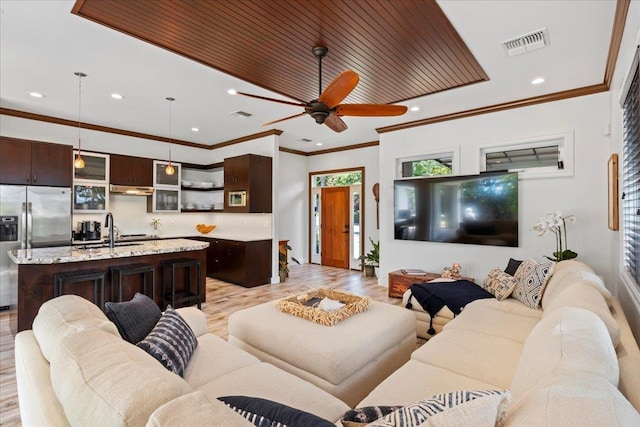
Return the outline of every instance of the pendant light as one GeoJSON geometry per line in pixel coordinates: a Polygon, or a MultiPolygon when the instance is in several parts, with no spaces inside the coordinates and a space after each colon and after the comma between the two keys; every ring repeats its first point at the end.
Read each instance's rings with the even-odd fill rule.
{"type": "MultiPolygon", "coordinates": [[[[165,170],[166,175],[174,175],[175,173],[175,169],[173,165],[172,166],[171,155],[171,148],[169,148],[169,163],[165,169],[165,170]]],[[[171,104],[175,99],[171,97],[167,97],[166,100],[169,101],[169,144],[171,144],[171,138],[172,134],[171,129],[171,123],[172,119],[171,114],[171,104]]]]}
{"type": "Polygon", "coordinates": [[[80,136],[81,128],[81,81],[83,77],[86,77],[86,74],[81,72],[77,72],[73,73],[78,77],[78,88],[79,86],[78,95],[78,153],[73,163],[75,169],[83,169],[85,166],[85,162],[83,158],[82,160],[81,153],[81,134],[80,136]]]}

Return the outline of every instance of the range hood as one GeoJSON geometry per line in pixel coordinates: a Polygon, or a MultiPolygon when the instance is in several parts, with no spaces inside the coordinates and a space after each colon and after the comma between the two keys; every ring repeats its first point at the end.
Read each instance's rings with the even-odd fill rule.
{"type": "Polygon", "coordinates": [[[110,194],[119,194],[135,196],[147,196],[152,195],[154,191],[154,187],[136,186],[112,185],[110,187],[110,194]]]}

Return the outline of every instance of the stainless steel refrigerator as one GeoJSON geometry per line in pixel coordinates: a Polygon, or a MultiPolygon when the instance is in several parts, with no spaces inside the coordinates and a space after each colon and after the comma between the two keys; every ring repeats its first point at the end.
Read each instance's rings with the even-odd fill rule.
{"type": "Polygon", "coordinates": [[[17,303],[17,270],[8,256],[8,250],[71,245],[71,211],[72,201],[70,188],[5,185],[0,185],[0,307],[12,306],[17,303]]]}

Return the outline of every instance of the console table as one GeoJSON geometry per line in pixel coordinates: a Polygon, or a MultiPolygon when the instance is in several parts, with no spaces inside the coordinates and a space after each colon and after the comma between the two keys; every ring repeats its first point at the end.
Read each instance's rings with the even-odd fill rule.
{"type": "MultiPolygon", "coordinates": [[[[396,270],[388,274],[388,293],[389,297],[402,298],[403,294],[412,284],[430,281],[441,277],[441,273],[437,273],[425,272],[425,274],[417,275],[407,274],[403,273],[403,270],[396,270]]],[[[468,280],[474,282],[474,278],[462,277],[460,279],[468,280]]]]}

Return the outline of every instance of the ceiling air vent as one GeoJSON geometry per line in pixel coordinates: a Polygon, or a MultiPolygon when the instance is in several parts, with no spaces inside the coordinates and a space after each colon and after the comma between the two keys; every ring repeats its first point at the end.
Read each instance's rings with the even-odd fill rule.
{"type": "Polygon", "coordinates": [[[306,143],[312,142],[312,140],[307,138],[302,138],[298,140],[299,142],[306,143]]]}
{"type": "Polygon", "coordinates": [[[236,117],[244,119],[248,118],[252,116],[252,114],[242,111],[236,111],[231,113],[230,114],[230,115],[236,117]]]}
{"type": "Polygon", "coordinates": [[[514,56],[528,52],[546,47],[549,43],[548,33],[546,27],[539,30],[508,40],[502,42],[502,44],[509,56],[514,56]]]}

